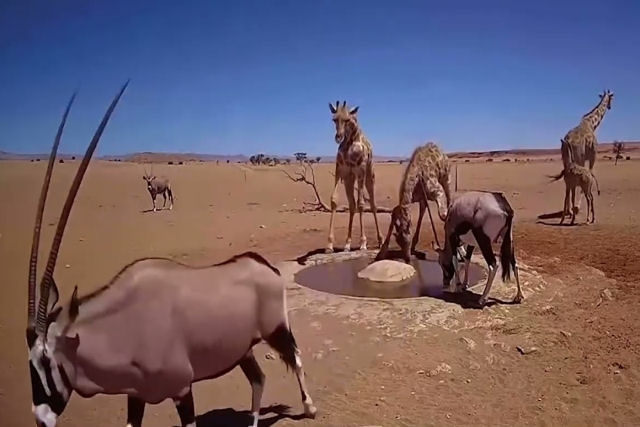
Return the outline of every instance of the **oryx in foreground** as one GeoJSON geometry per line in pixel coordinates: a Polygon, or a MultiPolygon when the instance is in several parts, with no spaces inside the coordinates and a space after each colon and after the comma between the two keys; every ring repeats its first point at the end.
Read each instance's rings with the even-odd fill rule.
{"type": "Polygon", "coordinates": [[[36,270],[41,221],[56,152],[71,103],[67,106],[53,146],[37,209],[29,271],[28,321],[26,332],[32,390],[33,411],[38,427],[54,427],[74,391],[85,398],[98,394],[126,394],[128,398],[127,424],[133,427],[141,426],[145,403],[158,403],[168,398],[174,399],[182,426],[196,426],[191,384],[197,381],[219,377],[239,365],[251,384],[253,425],[257,426],[264,376],[252,352],[252,347],[263,339],[280,354],[286,365],[294,370],[297,376],[306,416],[314,417],[316,410],[306,387],[301,359],[288,322],[284,281],[277,270],[258,254],[246,253],[214,266],[194,268],[166,259],[142,259],[127,265],[106,285],[87,296],[78,297],[76,287],[68,304],[58,307],[58,292],[53,276],[59,248],[74,200],[99,139],[120,97],[126,88],[126,83],[111,104],[87,150],[69,191],[56,231],[46,268],[41,280],[39,305],[36,313],[36,270]]]}
{"type": "Polygon", "coordinates": [[[517,293],[514,299],[514,303],[520,303],[523,298],[520,286],[513,242],[513,224],[514,212],[503,193],[495,192],[470,191],[461,194],[454,198],[449,208],[445,223],[445,248],[434,248],[438,252],[440,265],[443,272],[443,287],[451,292],[457,292],[468,285],[468,268],[474,248],[479,246],[483,256],[488,265],[489,273],[483,293],[478,302],[481,307],[485,304],[497,270],[496,258],[491,245],[501,239],[500,260],[503,281],[510,279],[510,271],[514,273],[517,285],[517,293]],[[467,243],[465,258],[465,273],[464,282],[460,283],[458,260],[455,252],[462,243],[467,243]],[[455,275],[456,283],[452,285],[451,280],[455,275]]]}
{"type": "Polygon", "coordinates": [[[162,194],[164,200],[163,205],[163,209],[165,208],[167,200],[167,195],[169,196],[170,204],[169,210],[172,210],[174,200],[169,180],[165,177],[157,178],[153,173],[153,167],[150,174],[145,171],[143,176],[143,180],[147,183],[147,188],[151,197],[153,205],[153,211],[156,212],[156,207],[155,202],[157,194],[162,194]]]}

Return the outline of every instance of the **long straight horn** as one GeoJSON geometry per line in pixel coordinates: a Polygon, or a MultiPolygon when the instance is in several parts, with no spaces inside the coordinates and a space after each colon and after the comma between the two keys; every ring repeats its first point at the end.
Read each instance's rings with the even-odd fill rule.
{"type": "Polygon", "coordinates": [[[72,206],[91,158],[103,132],[119,100],[129,83],[128,79],[112,102],[104,116],[89,145],[73,181],[63,208],[53,241],[45,271],[40,284],[40,297],[37,315],[37,319],[36,330],[40,335],[45,333],[46,329],[46,315],[50,286],[52,280],[56,262],[63,235],[72,206]]]}
{"type": "Polygon", "coordinates": [[[58,148],[70,109],[78,93],[74,93],[71,97],[67,105],[63,115],[52,147],[38,204],[34,228],[30,260],[29,265],[28,288],[28,316],[27,329],[33,331],[35,324],[35,310],[36,288],[37,264],[38,252],[42,220],[44,208],[46,201],[48,190],[58,148]]]}

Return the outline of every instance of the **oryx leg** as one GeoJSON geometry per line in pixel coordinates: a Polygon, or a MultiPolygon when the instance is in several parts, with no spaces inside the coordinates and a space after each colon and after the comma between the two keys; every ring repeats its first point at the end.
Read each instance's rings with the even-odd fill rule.
{"type": "Polygon", "coordinates": [[[328,243],[325,252],[332,253],[334,250],[333,243],[334,245],[334,220],[337,207],[338,199],[338,185],[340,180],[339,175],[338,167],[336,167],[335,174],[335,179],[334,186],[331,198],[331,214],[330,219],[329,230],[328,243]]]}
{"type": "Polygon", "coordinates": [[[181,427],[196,427],[195,417],[195,413],[193,397],[191,389],[184,397],[183,397],[175,401],[176,408],[181,422],[181,427]]]}
{"type": "Polygon", "coordinates": [[[155,205],[156,199],[156,194],[152,194],[151,196],[153,205],[153,210],[155,213],[157,209],[156,208],[156,203],[155,205]]]}
{"type": "Polygon", "coordinates": [[[487,263],[489,272],[484,291],[478,302],[481,307],[485,305],[489,293],[497,271],[497,262],[492,247],[490,238],[485,234],[481,228],[474,228],[472,231],[474,236],[487,263]]]}
{"type": "Polygon", "coordinates": [[[172,210],[173,206],[174,200],[171,188],[169,187],[168,186],[167,191],[169,196],[170,204],[169,210],[172,210]]]}
{"type": "Polygon", "coordinates": [[[364,205],[364,176],[360,174],[357,178],[357,206],[359,218],[360,230],[361,237],[360,242],[360,250],[367,250],[367,239],[363,221],[364,205]]]}
{"type": "Polygon", "coordinates": [[[134,397],[128,396],[127,399],[127,427],[141,427],[144,413],[145,403],[144,401],[134,397]]]}
{"type": "Polygon", "coordinates": [[[571,190],[571,200],[572,212],[572,216],[570,225],[574,225],[577,212],[576,206],[575,203],[575,199],[576,187],[573,187],[571,190]]]}
{"type": "Polygon", "coordinates": [[[166,206],[167,198],[167,192],[166,190],[162,192],[163,198],[164,198],[163,203],[163,210],[166,206]]]}
{"type": "Polygon", "coordinates": [[[374,218],[376,229],[378,244],[380,247],[382,244],[382,234],[381,236],[377,215],[377,208],[375,200],[375,193],[374,195],[375,187],[375,174],[372,164],[367,170],[365,178],[365,184],[369,197],[370,207],[374,218]]]}
{"type": "Polygon", "coordinates": [[[353,219],[355,214],[356,206],[354,191],[355,177],[350,173],[344,181],[346,193],[348,201],[349,209],[349,215],[348,230],[347,239],[344,247],[344,251],[347,252],[351,250],[352,233],[353,219]]]}
{"type": "MultiPolygon", "coordinates": [[[[517,286],[517,293],[513,301],[515,303],[521,303],[524,298],[522,293],[520,284],[519,280],[519,276],[517,264],[515,256],[515,252],[512,250],[511,266],[514,273],[515,278],[517,286]]],[[[504,266],[501,268],[505,268],[504,266]]]]}
{"type": "Polygon", "coordinates": [[[310,418],[315,418],[317,410],[307,389],[305,381],[305,375],[300,356],[300,352],[297,346],[294,338],[288,326],[280,325],[270,336],[266,338],[267,343],[279,353],[286,365],[294,369],[300,389],[305,415],[310,418]]]}
{"type": "Polygon", "coordinates": [[[252,350],[250,350],[243,360],[240,363],[240,367],[250,383],[252,391],[252,397],[251,410],[253,418],[253,423],[250,427],[258,427],[259,413],[261,406],[261,401],[265,380],[265,376],[256,360],[252,350]]]}
{"type": "Polygon", "coordinates": [[[465,259],[464,274],[463,287],[465,290],[468,286],[469,270],[470,263],[474,249],[474,246],[470,245],[467,245],[464,257],[465,259]]]}

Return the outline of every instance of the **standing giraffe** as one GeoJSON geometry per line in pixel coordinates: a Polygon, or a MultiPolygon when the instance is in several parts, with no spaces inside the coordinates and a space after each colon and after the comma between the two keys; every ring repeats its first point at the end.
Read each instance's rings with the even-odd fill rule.
{"type": "Polygon", "coordinates": [[[399,203],[393,210],[387,235],[377,256],[377,260],[384,259],[388,250],[389,242],[394,228],[396,240],[401,249],[405,262],[410,263],[410,254],[415,252],[415,248],[418,243],[421,225],[427,204],[427,199],[437,202],[439,218],[444,222],[447,214],[448,206],[451,200],[450,181],[450,166],[448,158],[444,152],[433,142],[428,143],[415,149],[407,166],[400,186],[399,203]],[[409,211],[409,204],[419,202],[420,211],[417,224],[410,248],[409,245],[411,221],[409,211]]]}
{"type": "Polygon", "coordinates": [[[341,106],[337,100],[335,105],[329,104],[336,130],[335,141],[339,146],[336,158],[335,179],[331,200],[331,212],[328,242],[326,252],[332,254],[334,241],[334,219],[338,201],[338,183],[343,180],[349,205],[349,219],[348,234],[344,249],[346,251],[351,250],[352,228],[356,205],[354,193],[355,184],[357,183],[357,206],[359,214],[360,229],[361,235],[360,250],[367,250],[367,241],[363,223],[363,215],[364,203],[363,187],[366,186],[372,212],[374,217],[379,246],[382,242],[382,237],[379,230],[374,192],[375,175],[373,168],[373,156],[371,144],[358,125],[357,116],[358,107],[349,110],[344,100],[341,106]]]}
{"type": "MultiPolygon", "coordinates": [[[[599,103],[589,112],[583,116],[579,124],[568,132],[563,139],[565,142],[561,146],[563,169],[558,175],[551,176],[552,182],[558,180],[564,176],[565,172],[569,167],[573,163],[584,167],[587,161],[589,164],[589,170],[592,172],[596,158],[597,144],[597,139],[595,135],[595,131],[602,121],[607,110],[611,109],[612,100],[614,96],[613,92],[607,90],[599,95],[600,99],[599,103]]],[[[574,208],[578,213],[582,196],[578,193],[578,205],[574,208]]]]}

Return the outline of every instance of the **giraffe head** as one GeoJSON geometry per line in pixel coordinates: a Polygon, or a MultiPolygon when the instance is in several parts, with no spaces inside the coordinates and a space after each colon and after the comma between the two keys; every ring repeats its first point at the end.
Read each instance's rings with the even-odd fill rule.
{"type": "Polygon", "coordinates": [[[335,106],[329,102],[330,110],[332,114],[332,119],[336,127],[335,139],[336,143],[340,144],[351,139],[358,129],[357,118],[357,114],[359,107],[355,106],[352,110],[347,109],[346,102],[344,100],[341,106],[338,100],[335,106]]]}
{"type": "Polygon", "coordinates": [[[394,232],[394,236],[398,245],[401,249],[402,257],[406,263],[410,263],[410,250],[411,228],[411,218],[409,212],[408,206],[397,205],[392,211],[391,219],[393,224],[394,232]]]}
{"type": "Polygon", "coordinates": [[[600,98],[605,105],[608,110],[611,109],[611,106],[614,95],[614,93],[609,90],[605,90],[602,94],[599,95],[600,98]]]}

